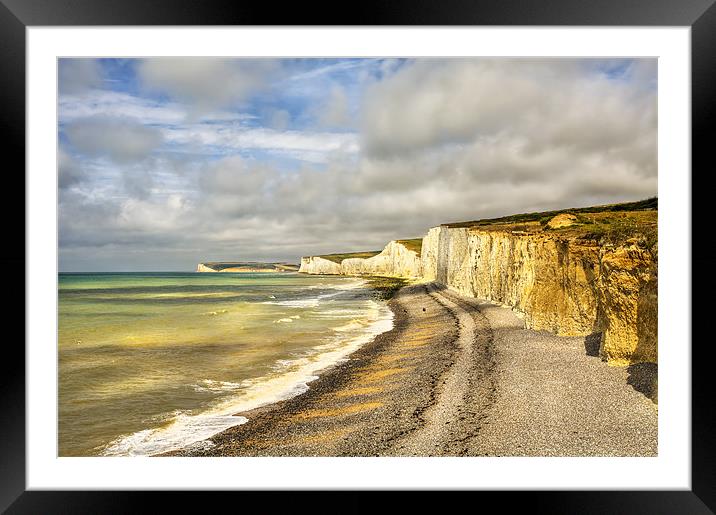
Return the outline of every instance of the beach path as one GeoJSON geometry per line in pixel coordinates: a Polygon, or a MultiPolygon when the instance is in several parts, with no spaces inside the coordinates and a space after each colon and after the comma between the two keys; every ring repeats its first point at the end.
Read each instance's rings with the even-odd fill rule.
{"type": "Polygon", "coordinates": [[[411,456],[465,455],[469,453],[468,442],[478,433],[489,407],[494,401],[495,384],[493,372],[495,364],[492,355],[492,334],[489,323],[479,310],[461,304],[459,299],[433,284],[427,286],[427,293],[455,317],[458,324],[457,352],[451,366],[438,383],[436,389],[435,401],[424,413],[422,426],[396,442],[390,454],[411,456]]]}

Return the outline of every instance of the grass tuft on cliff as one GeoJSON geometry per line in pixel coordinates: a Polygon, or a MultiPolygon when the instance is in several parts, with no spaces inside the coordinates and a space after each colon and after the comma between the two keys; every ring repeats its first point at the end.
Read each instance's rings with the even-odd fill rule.
{"type": "Polygon", "coordinates": [[[629,240],[635,240],[639,245],[653,253],[656,252],[658,240],[658,220],[656,211],[644,211],[642,212],[614,213],[599,213],[582,215],[578,216],[579,225],[575,226],[570,232],[575,233],[580,239],[597,241],[603,243],[618,245],[629,240]]]}
{"type": "Polygon", "coordinates": [[[377,255],[382,251],[363,251],[365,252],[342,253],[331,254],[316,256],[339,264],[345,259],[354,258],[361,258],[366,259],[377,255]]]}
{"type": "Polygon", "coordinates": [[[404,246],[409,250],[414,252],[419,255],[421,254],[422,244],[422,238],[413,238],[415,239],[410,239],[396,240],[396,242],[404,246]]]}

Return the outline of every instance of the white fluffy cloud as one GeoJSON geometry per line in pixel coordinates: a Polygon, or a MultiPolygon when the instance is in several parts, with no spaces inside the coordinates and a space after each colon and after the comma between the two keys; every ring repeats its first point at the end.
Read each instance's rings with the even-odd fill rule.
{"type": "Polygon", "coordinates": [[[436,195],[470,206],[476,218],[522,211],[642,198],[656,194],[657,117],[655,60],[634,61],[630,64],[592,60],[474,59],[425,60],[411,62],[385,81],[377,83],[366,93],[361,136],[364,159],[356,180],[365,191],[401,191],[432,185],[436,195]],[[524,188],[535,192],[530,198],[517,192],[524,188]]]}
{"type": "Polygon", "coordinates": [[[364,151],[379,156],[410,153],[450,143],[470,143],[478,139],[506,135],[523,140],[537,149],[549,146],[574,147],[576,151],[607,151],[630,146],[633,141],[646,133],[656,136],[656,93],[640,81],[621,81],[613,79],[595,69],[596,62],[564,59],[541,60],[519,59],[428,59],[412,62],[387,80],[375,84],[368,93],[363,118],[364,151]]]}
{"type": "Polygon", "coordinates": [[[276,61],[265,59],[184,58],[154,58],[141,60],[138,66],[139,78],[147,88],[167,94],[174,99],[183,102],[195,114],[228,106],[234,103],[244,101],[266,84],[278,68],[276,61]]]}

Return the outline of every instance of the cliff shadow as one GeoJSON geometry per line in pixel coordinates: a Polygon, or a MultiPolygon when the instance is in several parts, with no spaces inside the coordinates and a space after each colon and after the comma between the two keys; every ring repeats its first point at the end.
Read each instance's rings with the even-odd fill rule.
{"type": "Polygon", "coordinates": [[[658,365],[655,363],[645,362],[631,365],[627,367],[628,376],[627,383],[633,388],[644,395],[656,404],[658,401],[658,365]]]}
{"type": "Polygon", "coordinates": [[[658,405],[658,284],[655,270],[653,274],[640,288],[637,309],[637,343],[633,357],[640,362],[628,367],[629,376],[627,382],[636,390],[643,394],[653,402],[658,405]]]}
{"type": "Polygon", "coordinates": [[[658,284],[655,272],[640,288],[637,303],[637,343],[634,354],[634,361],[654,362],[658,362],[658,284]]]}
{"type": "Polygon", "coordinates": [[[585,351],[588,356],[596,357],[600,357],[600,351],[602,339],[602,332],[594,332],[584,338],[584,345],[585,351]]]}
{"type": "Polygon", "coordinates": [[[607,327],[607,321],[604,312],[604,308],[598,292],[598,276],[595,270],[598,265],[590,260],[582,260],[582,266],[588,282],[594,293],[596,304],[595,314],[592,329],[592,333],[586,336],[584,342],[585,354],[592,357],[599,357],[602,361],[606,361],[604,354],[603,346],[604,332],[607,327]]]}

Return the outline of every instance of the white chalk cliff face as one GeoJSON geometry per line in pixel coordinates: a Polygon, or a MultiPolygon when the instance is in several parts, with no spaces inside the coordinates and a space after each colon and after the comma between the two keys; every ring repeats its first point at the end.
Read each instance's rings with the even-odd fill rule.
{"type": "Polygon", "coordinates": [[[300,272],[312,274],[372,275],[392,277],[419,278],[422,273],[421,259],[418,254],[395,241],[391,241],[380,254],[369,258],[351,258],[343,259],[340,264],[321,257],[302,257],[300,272]]]}
{"type": "Polygon", "coordinates": [[[595,241],[565,238],[550,233],[524,234],[475,228],[453,228],[442,226],[430,229],[424,238],[420,256],[395,241],[390,242],[379,255],[367,259],[355,258],[344,259],[340,264],[318,257],[303,258],[299,272],[314,274],[375,275],[414,278],[437,282],[463,295],[503,304],[522,314],[528,328],[550,331],[562,336],[592,336],[598,344],[601,357],[616,365],[657,361],[657,257],[630,241],[617,246],[599,244],[595,241]]]}
{"type": "Polygon", "coordinates": [[[299,272],[311,274],[330,275],[339,275],[343,274],[341,265],[330,260],[315,256],[309,257],[302,257],[299,272]]]}

